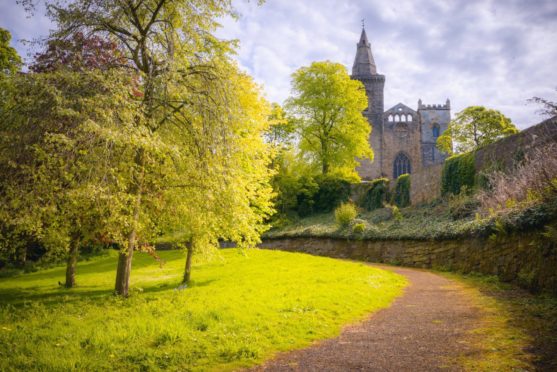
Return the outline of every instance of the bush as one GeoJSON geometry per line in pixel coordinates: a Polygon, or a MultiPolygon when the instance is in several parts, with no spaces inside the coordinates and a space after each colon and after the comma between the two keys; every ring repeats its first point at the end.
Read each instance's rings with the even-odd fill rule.
{"type": "Polygon", "coordinates": [[[454,195],[450,195],[448,203],[449,208],[449,212],[452,218],[456,220],[472,216],[477,209],[479,205],[479,203],[476,199],[471,193],[466,186],[463,186],[460,194],[454,195]]]}
{"type": "Polygon", "coordinates": [[[351,191],[349,182],[343,179],[324,176],[320,176],[315,179],[318,186],[318,189],[314,196],[314,212],[319,213],[327,213],[332,211],[342,203],[348,201],[351,191]]]}
{"type": "Polygon", "coordinates": [[[352,228],[353,233],[358,234],[362,234],[364,233],[366,228],[366,224],[364,223],[356,223],[358,224],[354,224],[354,225],[352,228]]]}
{"type": "Polygon", "coordinates": [[[473,150],[472,152],[451,156],[445,162],[442,173],[442,181],[441,190],[443,195],[450,194],[456,195],[460,193],[462,187],[465,186],[470,190],[474,189],[476,175],[475,164],[475,153],[473,150]]]}
{"type": "Polygon", "coordinates": [[[486,176],[489,188],[478,193],[478,199],[481,204],[484,213],[490,210],[507,210],[512,209],[517,206],[525,207],[530,205],[551,200],[557,198],[557,143],[550,143],[550,144],[540,147],[525,155],[523,161],[507,173],[500,171],[496,171],[486,176]]]}
{"type": "Polygon", "coordinates": [[[389,180],[385,178],[379,178],[371,181],[371,187],[366,193],[364,201],[363,206],[366,210],[370,211],[381,208],[385,205],[388,199],[389,187],[389,180]]]}
{"type": "Polygon", "coordinates": [[[338,225],[342,227],[347,227],[356,217],[358,213],[356,207],[353,203],[343,203],[335,209],[335,219],[338,225]]]}
{"type": "Polygon", "coordinates": [[[403,174],[397,178],[395,188],[394,197],[393,201],[397,206],[402,208],[410,205],[410,190],[411,182],[409,174],[403,174]]]}
{"type": "Polygon", "coordinates": [[[305,176],[300,179],[299,184],[299,190],[296,196],[296,211],[300,217],[308,216],[314,212],[314,205],[315,203],[314,198],[319,189],[318,185],[313,178],[308,176],[305,176]]]}

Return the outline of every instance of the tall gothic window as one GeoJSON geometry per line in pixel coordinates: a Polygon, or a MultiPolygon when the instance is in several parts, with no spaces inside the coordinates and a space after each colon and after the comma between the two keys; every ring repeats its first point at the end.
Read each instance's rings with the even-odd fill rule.
{"type": "Polygon", "coordinates": [[[411,166],[410,159],[403,153],[399,153],[396,157],[393,166],[393,178],[397,179],[400,175],[408,173],[409,175],[411,172],[411,166]]]}
{"type": "Polygon", "coordinates": [[[440,129],[439,125],[435,124],[434,125],[432,129],[433,138],[436,139],[440,136],[440,129]]]}

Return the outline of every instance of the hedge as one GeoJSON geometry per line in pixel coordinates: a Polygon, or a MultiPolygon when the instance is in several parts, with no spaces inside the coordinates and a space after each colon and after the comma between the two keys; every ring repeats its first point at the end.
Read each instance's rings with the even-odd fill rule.
{"type": "Polygon", "coordinates": [[[452,156],[447,159],[444,164],[443,171],[442,169],[441,191],[443,195],[450,194],[456,195],[459,194],[463,186],[466,186],[468,190],[472,190],[475,185],[476,174],[475,163],[475,151],[452,156]]]}

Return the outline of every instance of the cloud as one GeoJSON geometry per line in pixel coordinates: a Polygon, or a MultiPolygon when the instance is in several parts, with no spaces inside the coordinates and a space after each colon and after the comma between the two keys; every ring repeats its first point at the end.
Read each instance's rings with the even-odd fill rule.
{"type": "MultiPolygon", "coordinates": [[[[262,6],[258,6],[256,1],[233,0],[242,16],[238,21],[223,18],[219,35],[224,38],[241,40],[237,58],[240,66],[262,84],[269,99],[276,102],[283,102],[289,95],[291,74],[297,69],[318,60],[329,60],[343,63],[350,73],[360,32],[360,20],[364,18],[379,72],[386,75],[385,104],[387,109],[400,101],[414,108],[419,97],[426,103],[442,103],[450,97],[454,113],[470,105],[482,105],[501,110],[523,129],[542,120],[536,113],[538,107],[526,104],[526,100],[536,95],[557,101],[557,70],[554,63],[557,57],[557,2],[553,0],[408,0],[393,2],[381,0],[269,0],[262,6]]],[[[12,32],[15,46],[22,55],[27,56],[30,48],[19,41],[48,35],[51,25],[40,8],[35,17],[27,18],[22,8],[13,2],[0,1],[0,24],[12,32]]]]}

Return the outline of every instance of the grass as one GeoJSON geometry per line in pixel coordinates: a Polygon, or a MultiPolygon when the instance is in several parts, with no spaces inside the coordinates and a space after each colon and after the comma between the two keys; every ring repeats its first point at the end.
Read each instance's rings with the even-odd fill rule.
{"type": "Polygon", "coordinates": [[[452,273],[440,273],[443,275],[464,284],[465,290],[473,300],[474,304],[482,313],[482,320],[470,334],[469,340],[477,351],[472,354],[461,356],[457,363],[470,371],[503,371],[542,370],[553,371],[557,370],[557,297],[533,295],[515,287],[501,282],[495,277],[472,275],[465,276],[452,273]]]}
{"type": "Polygon", "coordinates": [[[362,264],[300,254],[250,249],[245,256],[235,249],[223,250],[220,259],[197,263],[193,272],[194,279],[189,288],[177,291],[185,261],[183,252],[169,251],[159,252],[165,264],[161,267],[146,254],[137,254],[134,258],[132,278],[132,296],[126,300],[112,296],[116,262],[114,253],[78,264],[78,287],[69,291],[60,287],[57,282],[63,280],[65,268],[59,267],[13,277],[0,279],[0,370],[226,370],[254,365],[270,358],[278,352],[305,347],[317,340],[333,337],[339,333],[343,325],[361,319],[371,312],[388,306],[407,283],[403,277],[362,264]]]}
{"type": "Polygon", "coordinates": [[[288,225],[270,230],[265,234],[265,238],[310,237],[376,239],[384,240],[391,239],[413,239],[424,240],[440,238],[462,234],[463,230],[469,229],[478,223],[472,217],[456,220],[450,215],[446,202],[436,204],[400,209],[403,217],[400,221],[394,218],[390,209],[383,208],[368,212],[361,210],[357,218],[366,225],[363,232],[355,234],[350,227],[342,228],[337,224],[333,213],[315,215],[298,220],[288,225]]]}
{"type": "Polygon", "coordinates": [[[466,238],[473,236],[480,236],[487,237],[497,232],[497,226],[503,226],[506,231],[527,231],[540,228],[557,218],[557,199],[546,203],[533,205],[526,208],[517,208],[507,211],[503,215],[485,216],[477,219],[472,210],[464,213],[456,208],[453,202],[441,199],[431,203],[419,205],[401,209],[402,219],[394,218],[391,209],[383,208],[368,212],[362,209],[354,222],[364,223],[365,227],[362,232],[354,232],[351,227],[341,227],[337,224],[333,213],[314,215],[274,228],[267,232],[264,237],[269,239],[307,237],[339,238],[381,240],[444,240],[466,238]]]}

